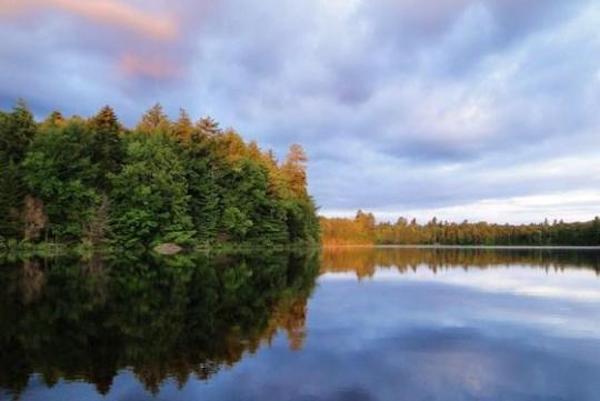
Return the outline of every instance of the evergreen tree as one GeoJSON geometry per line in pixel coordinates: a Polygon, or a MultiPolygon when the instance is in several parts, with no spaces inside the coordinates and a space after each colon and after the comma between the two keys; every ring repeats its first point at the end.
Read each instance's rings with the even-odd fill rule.
{"type": "Polygon", "coordinates": [[[0,120],[0,157],[2,161],[20,163],[23,159],[28,147],[35,135],[37,127],[32,114],[24,102],[19,100],[11,113],[2,113],[0,120]]]}
{"type": "Polygon", "coordinates": [[[110,173],[117,173],[121,165],[123,157],[123,152],[120,135],[123,130],[113,109],[108,106],[104,106],[89,122],[91,130],[91,162],[98,165],[98,185],[103,189],[107,189],[108,181],[106,176],[110,173]]]}
{"type": "Polygon", "coordinates": [[[214,136],[220,133],[221,131],[217,122],[210,117],[202,117],[196,124],[197,131],[200,135],[209,137],[214,136]]]}
{"type": "Polygon", "coordinates": [[[172,133],[176,140],[182,143],[189,143],[191,140],[194,132],[194,128],[191,120],[188,114],[184,109],[180,109],[180,114],[178,119],[173,126],[172,133]]]}
{"type": "Polygon", "coordinates": [[[157,134],[155,133],[167,134],[171,131],[171,123],[168,117],[164,112],[162,106],[158,103],[157,103],[153,106],[143,115],[141,120],[136,128],[137,131],[148,134],[157,134]]]}
{"type": "Polygon", "coordinates": [[[295,195],[299,197],[306,197],[307,193],[306,189],[307,183],[306,169],[307,157],[301,145],[297,144],[293,144],[290,148],[282,169],[288,180],[290,188],[295,195]]]}
{"type": "Polygon", "coordinates": [[[190,212],[197,238],[201,243],[206,244],[213,242],[217,235],[217,226],[222,214],[222,208],[220,204],[220,198],[222,193],[221,188],[218,184],[218,178],[220,174],[220,169],[218,161],[213,157],[212,144],[199,137],[192,138],[192,140],[185,154],[185,165],[186,177],[188,184],[188,192],[190,196],[189,204],[190,212]]]}
{"type": "Polygon", "coordinates": [[[54,111],[49,114],[45,120],[41,123],[40,128],[45,129],[53,127],[59,127],[65,124],[65,119],[62,114],[58,111],[54,111]]]}

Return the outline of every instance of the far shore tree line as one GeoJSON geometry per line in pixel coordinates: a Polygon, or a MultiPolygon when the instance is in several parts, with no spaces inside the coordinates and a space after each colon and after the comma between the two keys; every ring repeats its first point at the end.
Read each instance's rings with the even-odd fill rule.
{"type": "Polygon", "coordinates": [[[458,223],[439,220],[435,217],[423,224],[419,224],[415,219],[409,220],[403,217],[398,218],[396,222],[377,222],[373,214],[359,210],[354,218],[331,218],[321,217],[320,222],[323,244],[332,246],[339,245],[496,245],[520,245],[543,246],[555,245],[594,246],[600,245],[600,218],[597,217],[591,221],[567,223],[555,220],[550,222],[546,219],[543,223],[514,225],[508,224],[495,224],[484,222],[466,222],[458,223]]]}
{"type": "Polygon", "coordinates": [[[211,245],[224,243],[274,245],[319,243],[319,228],[314,201],[307,192],[306,155],[300,145],[292,145],[286,159],[280,163],[272,151],[264,151],[254,142],[247,143],[232,129],[221,129],[214,120],[205,117],[194,123],[183,109],[175,121],[170,120],[158,103],[146,112],[134,129],[128,129],[121,124],[112,108],[105,106],[92,118],[66,117],[56,110],[41,122],[37,122],[25,104],[20,101],[12,111],[0,111],[0,246],[9,247],[14,244],[47,242],[96,245],[110,244],[128,248],[144,248],[164,242],[211,245]]]}

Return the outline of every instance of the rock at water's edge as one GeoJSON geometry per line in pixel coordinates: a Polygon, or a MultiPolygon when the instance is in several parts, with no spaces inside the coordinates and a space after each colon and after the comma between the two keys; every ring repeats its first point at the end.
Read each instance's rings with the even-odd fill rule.
{"type": "Polygon", "coordinates": [[[176,254],[182,251],[184,249],[183,248],[173,243],[163,243],[154,247],[154,251],[160,254],[165,255],[171,255],[176,254]]]}

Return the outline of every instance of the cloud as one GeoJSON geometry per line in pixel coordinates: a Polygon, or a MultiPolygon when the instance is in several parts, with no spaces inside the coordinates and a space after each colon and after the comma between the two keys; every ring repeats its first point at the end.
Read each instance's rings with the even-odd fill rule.
{"type": "MultiPolygon", "coordinates": [[[[209,113],[224,126],[235,126],[246,138],[253,139],[283,155],[290,143],[301,142],[310,155],[309,174],[311,190],[324,213],[350,213],[359,208],[376,210],[385,217],[415,211],[424,215],[442,210],[469,210],[476,216],[517,220],[537,220],[546,215],[576,216],[568,207],[540,205],[522,213],[495,213],[484,202],[509,203],[515,198],[592,191],[600,184],[588,171],[595,170],[600,122],[600,38],[596,32],[600,19],[600,6],[592,0],[490,0],[396,1],[386,0],[226,1],[216,2],[183,0],[148,4],[136,0],[76,2],[72,0],[28,0],[28,11],[36,10],[35,23],[9,12],[15,6],[0,0],[1,34],[5,39],[0,47],[0,103],[8,108],[16,97],[28,98],[40,116],[57,107],[68,113],[89,114],[105,103],[112,103],[130,126],[153,102],[160,101],[173,116],[183,106],[196,118],[209,113]]],[[[581,219],[595,215],[591,206],[576,212],[581,219]]]]}
{"type": "MultiPolygon", "coordinates": [[[[594,379],[598,366],[598,327],[594,323],[598,316],[597,280],[589,272],[570,271],[568,275],[532,269],[512,269],[511,276],[520,278],[517,283],[504,281],[506,273],[489,269],[484,272],[470,269],[438,269],[435,275],[421,264],[417,271],[401,275],[391,269],[380,269],[367,281],[357,282],[356,276],[342,280],[334,280],[339,274],[327,274],[320,278],[320,288],[309,304],[307,340],[300,354],[289,351],[283,334],[259,353],[246,358],[230,371],[222,374],[213,387],[191,382],[182,388],[181,399],[247,399],[322,400],[362,399],[385,400],[389,399],[482,400],[506,399],[522,401],[537,399],[563,399],[594,400],[600,388],[598,381],[594,379]],[[547,298],[540,293],[540,286],[570,288],[571,294],[558,293],[558,297],[547,298]],[[588,299],[571,295],[580,290],[592,296],[588,299]]],[[[160,395],[168,399],[171,394],[166,391],[160,395]]]]}
{"type": "Polygon", "coordinates": [[[132,53],[125,53],[120,58],[118,66],[119,70],[128,77],[143,77],[152,78],[160,80],[165,79],[171,79],[180,76],[181,72],[177,66],[164,59],[140,56],[132,53]]]}
{"type": "Polygon", "coordinates": [[[154,15],[119,0],[88,0],[84,1],[76,0],[20,0],[19,4],[9,0],[0,1],[0,16],[2,11],[8,12],[21,12],[28,9],[33,10],[43,8],[62,10],[100,24],[128,30],[159,40],[171,40],[176,38],[178,34],[176,21],[171,17],[164,15],[154,15]]]}

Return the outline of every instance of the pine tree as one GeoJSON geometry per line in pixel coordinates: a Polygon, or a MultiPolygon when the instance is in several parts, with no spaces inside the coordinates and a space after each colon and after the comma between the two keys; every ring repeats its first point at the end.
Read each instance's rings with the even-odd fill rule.
{"type": "Polygon", "coordinates": [[[149,109],[142,117],[141,121],[139,123],[136,127],[137,131],[142,132],[148,134],[153,134],[160,133],[165,135],[169,133],[171,128],[171,123],[168,117],[164,112],[162,106],[158,103],[157,103],[149,109]]]}
{"type": "Polygon", "coordinates": [[[205,244],[213,242],[217,235],[217,226],[222,214],[220,205],[221,189],[217,182],[220,173],[217,161],[213,158],[209,143],[195,141],[190,144],[185,155],[185,165],[186,177],[188,184],[188,192],[190,196],[190,212],[197,238],[201,243],[205,244]]]}
{"type": "Polygon", "coordinates": [[[207,116],[202,118],[196,123],[196,127],[200,135],[211,137],[220,133],[221,131],[217,122],[210,117],[207,116]]]}
{"type": "Polygon", "coordinates": [[[54,128],[63,126],[66,122],[65,119],[62,114],[58,111],[52,111],[47,117],[41,124],[40,127],[44,129],[54,127],[54,128]]]}
{"type": "Polygon", "coordinates": [[[189,143],[192,139],[194,128],[191,120],[188,114],[184,109],[180,109],[180,112],[178,120],[175,123],[173,127],[172,133],[176,140],[182,144],[189,143]]]}
{"type": "Polygon", "coordinates": [[[306,165],[308,159],[301,145],[297,144],[291,145],[287,156],[282,168],[283,173],[285,174],[288,180],[290,188],[297,197],[306,197],[307,193],[306,186],[307,186],[306,165]]]}
{"type": "Polygon", "coordinates": [[[118,172],[123,158],[123,151],[121,143],[121,133],[123,129],[115,113],[112,108],[108,106],[104,106],[89,122],[91,133],[91,162],[98,165],[98,183],[101,189],[107,189],[108,181],[107,174],[118,172]]]}
{"type": "Polygon", "coordinates": [[[12,161],[16,163],[20,163],[24,157],[26,150],[33,139],[35,135],[37,127],[32,114],[25,103],[21,100],[19,100],[11,113],[5,114],[0,121],[0,158],[6,162],[12,161]]]}

